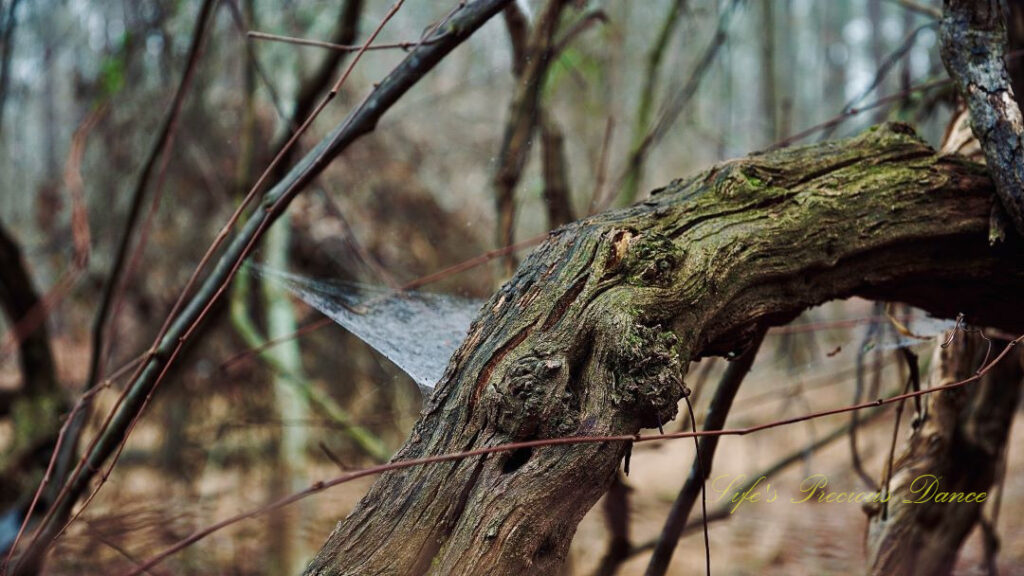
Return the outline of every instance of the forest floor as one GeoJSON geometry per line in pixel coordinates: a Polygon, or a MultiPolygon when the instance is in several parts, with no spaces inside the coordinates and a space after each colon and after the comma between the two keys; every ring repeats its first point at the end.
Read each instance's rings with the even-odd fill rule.
{"type": "MultiPolygon", "coordinates": [[[[196,471],[182,470],[176,478],[155,463],[167,422],[155,414],[137,430],[119,466],[81,520],[59,541],[48,574],[121,573],[199,528],[267,503],[275,476],[259,434],[248,433],[239,446],[258,455],[233,464],[224,447],[196,471]]],[[[847,574],[863,572],[867,517],[858,504],[792,502],[804,498],[800,485],[813,475],[827,476],[830,490],[852,493],[867,490],[851,468],[849,442],[845,436],[767,480],[778,497],[774,502],[743,503],[728,519],[710,524],[712,574],[847,574]]],[[[856,352],[865,331],[861,326],[790,334],[770,333],[729,417],[728,427],[746,426],[851,403],[856,352]]],[[[262,516],[217,532],[172,558],[153,574],[268,574],[267,552],[283,545],[282,521],[291,522],[295,556],[310,557],[341,518],[352,508],[374,480],[366,478],[333,488],[289,507],[281,518],[262,516]]],[[[683,439],[639,445],[633,451],[630,476],[630,540],[638,545],[655,539],[690,468],[694,452],[693,441],[683,439]]],[[[725,437],[720,441],[708,494],[708,510],[713,510],[730,498],[726,485],[738,478],[757,473],[849,421],[846,414],[735,437],[725,437]]],[[[1012,435],[998,527],[1003,542],[998,559],[1002,575],[1024,574],[1024,413],[1018,412],[1012,435]]],[[[568,574],[592,574],[609,542],[600,502],[584,518],[573,542],[568,574]]],[[[890,411],[861,428],[860,450],[867,472],[879,478],[889,451],[895,411],[890,411]]],[[[704,543],[699,529],[683,537],[674,557],[669,574],[704,574],[704,543]]],[[[828,305],[798,319],[794,324],[870,316],[870,303],[854,301],[828,305]]],[[[980,534],[976,529],[961,550],[956,574],[983,574],[984,557],[980,534]]],[[[894,354],[880,341],[883,391],[901,387],[904,377],[894,354]]],[[[339,475],[339,469],[314,446],[310,450],[309,483],[339,475]]],[[[718,358],[708,373],[697,403],[699,417],[726,362],[718,358]]],[[[626,576],[642,574],[650,553],[643,553],[626,562],[618,573],[626,576]]],[[[62,346],[62,366],[81,366],[73,346],[62,346]]],[[[914,345],[924,364],[930,357],[934,342],[914,345]]],[[[703,367],[694,364],[686,379],[692,387],[703,367]]],[[[905,412],[899,441],[906,440],[909,418],[905,412]]],[[[699,501],[690,522],[699,522],[699,501]]],[[[680,417],[665,430],[679,430],[680,417]]],[[[345,464],[358,467],[370,464],[354,460],[345,464]]],[[[412,413],[400,420],[409,425],[412,413]]]]}

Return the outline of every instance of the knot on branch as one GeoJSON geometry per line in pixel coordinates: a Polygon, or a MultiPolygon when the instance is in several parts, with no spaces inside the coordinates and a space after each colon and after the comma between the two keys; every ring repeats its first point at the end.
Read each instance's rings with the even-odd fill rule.
{"type": "Polygon", "coordinates": [[[654,232],[647,232],[629,239],[629,244],[624,263],[628,282],[633,285],[640,286],[654,286],[663,287],[671,284],[675,272],[685,259],[685,250],[676,246],[672,240],[663,234],[654,232]]]}
{"type": "Polygon", "coordinates": [[[489,420],[496,425],[497,429],[508,434],[514,440],[563,436],[571,433],[579,426],[580,410],[577,397],[568,387],[569,376],[565,360],[548,350],[538,349],[514,361],[508,368],[503,378],[492,387],[491,392],[484,400],[489,420]]]}
{"type": "Polygon", "coordinates": [[[615,403],[637,414],[641,426],[650,428],[657,427],[675,417],[677,412],[677,402],[686,392],[683,382],[681,364],[677,347],[678,339],[672,331],[663,329],[660,324],[650,327],[634,323],[623,337],[621,344],[612,359],[612,370],[614,378],[612,398],[615,403]]]}

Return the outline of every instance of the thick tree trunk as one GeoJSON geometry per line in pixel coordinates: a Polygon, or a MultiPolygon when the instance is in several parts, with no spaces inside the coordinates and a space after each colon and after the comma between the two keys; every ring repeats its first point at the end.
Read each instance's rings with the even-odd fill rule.
{"type": "MultiPolygon", "coordinates": [[[[850,140],[762,155],[726,163],[657,191],[641,205],[592,217],[554,231],[483,308],[396,460],[443,454],[523,440],[576,435],[630,434],[672,419],[684,390],[683,375],[690,359],[742,350],[760,328],[792,319],[807,306],[854,295],[904,301],[944,316],[965,312],[970,322],[1017,330],[1024,328],[1024,309],[1013,304],[1024,287],[1024,247],[1018,237],[991,248],[987,240],[994,189],[983,168],[956,159],[939,158],[904,125],[887,125],[850,140]]],[[[312,574],[553,574],[561,567],[578,522],[609,485],[626,449],[625,443],[552,446],[399,470],[382,475],[348,518],[339,524],[306,572],[312,574]]]]}
{"type": "MultiPolygon", "coordinates": [[[[1016,351],[985,375],[976,386],[940,392],[929,396],[926,401],[925,417],[894,466],[887,507],[872,509],[867,538],[869,573],[877,575],[946,575],[952,573],[960,546],[978,522],[989,491],[996,477],[1022,387],[1022,354],[1016,351]],[[961,494],[949,498],[945,494],[961,494]]],[[[933,387],[948,384],[973,376],[989,354],[988,343],[975,332],[957,335],[948,347],[936,349],[933,387]]],[[[996,342],[990,354],[999,354],[1007,342],[996,342]]]]}

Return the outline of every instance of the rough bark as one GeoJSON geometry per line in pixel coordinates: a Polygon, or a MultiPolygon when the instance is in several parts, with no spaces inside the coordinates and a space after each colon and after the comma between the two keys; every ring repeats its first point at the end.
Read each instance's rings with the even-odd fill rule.
{"type": "MultiPolygon", "coordinates": [[[[742,351],[764,326],[789,321],[806,307],[853,295],[904,301],[946,317],[964,311],[972,322],[1016,330],[1024,328],[1024,309],[1012,305],[1024,284],[1024,246],[1017,238],[993,247],[986,242],[994,187],[982,168],[956,159],[938,157],[904,125],[887,125],[850,140],[765,154],[727,163],[655,191],[650,200],[630,208],[594,216],[554,231],[482,309],[396,460],[448,453],[522,440],[573,435],[631,434],[674,418],[683,389],[684,370],[690,359],[742,351]]],[[[626,445],[590,444],[539,448],[394,471],[381,476],[352,513],[339,524],[308,569],[306,574],[553,574],[562,565],[577,523],[610,484],[626,445]]]]}
{"type": "MultiPolygon", "coordinates": [[[[666,574],[677,544],[685,529],[692,509],[711,474],[713,462],[719,439],[718,435],[699,438],[697,453],[684,484],[670,509],[645,573],[648,576],[656,576],[666,574]]],[[[723,430],[734,399],[744,379],[752,367],[764,337],[762,330],[754,338],[746,352],[727,367],[717,387],[704,421],[703,430],[723,430]]]]}
{"type": "Polygon", "coordinates": [[[979,140],[1003,207],[1017,232],[1024,236],[1024,120],[1015,98],[1005,61],[1007,34],[1000,0],[945,0],[941,32],[941,55],[947,70],[956,83],[968,106],[973,131],[979,140]]]}
{"type": "MultiPolygon", "coordinates": [[[[939,493],[984,494],[991,489],[1006,444],[1010,426],[1020,396],[1024,364],[1020,352],[1013,352],[1006,360],[997,365],[975,386],[937,393],[927,398],[924,420],[895,464],[891,484],[891,497],[885,510],[873,507],[868,530],[868,565],[870,575],[946,575],[952,573],[960,546],[979,520],[985,501],[944,502],[939,493]]],[[[958,334],[949,347],[936,349],[934,385],[948,384],[972,376],[984,360],[989,345],[976,333],[958,334]]],[[[993,347],[992,353],[997,354],[1006,343],[1002,342],[993,347]]]]}

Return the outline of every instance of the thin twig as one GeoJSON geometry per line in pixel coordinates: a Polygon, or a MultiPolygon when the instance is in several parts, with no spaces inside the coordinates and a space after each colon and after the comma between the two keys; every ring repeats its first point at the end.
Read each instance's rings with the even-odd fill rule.
{"type": "MultiPolygon", "coordinates": [[[[177,121],[200,55],[208,26],[217,3],[213,0],[204,0],[194,27],[185,68],[182,77],[157,136],[144,163],[132,193],[128,215],[109,275],[106,281],[92,328],[92,347],[88,375],[83,388],[85,394],[92,390],[103,377],[104,363],[108,337],[107,322],[109,312],[123,289],[121,274],[128,257],[128,252],[153,168],[172,139],[177,127],[177,121]]],[[[50,479],[50,474],[55,468],[62,477],[70,465],[78,445],[78,441],[90,412],[90,403],[78,403],[62,428],[45,477],[23,522],[22,530],[31,517],[33,508],[39,497],[39,492],[50,479]]],[[[40,534],[49,517],[49,512],[38,527],[36,534],[40,534]]],[[[96,123],[106,107],[96,110],[96,123]]],[[[17,543],[9,550],[8,559],[12,557],[17,543]]],[[[144,242],[140,242],[135,255],[141,251],[144,242]]],[[[77,169],[69,169],[68,173],[77,174],[77,169]]],[[[73,181],[80,181],[80,177],[68,177],[73,181]]],[[[59,500],[63,490],[55,497],[54,502],[59,500]]]]}
{"type": "Polygon", "coordinates": [[[602,10],[596,9],[585,14],[572,25],[569,28],[555,44],[553,53],[557,55],[564,51],[570,45],[574,39],[597,23],[607,24],[609,19],[606,13],[602,10]]]}
{"type": "MultiPolygon", "coordinates": [[[[119,286],[124,287],[121,274],[128,259],[129,250],[153,170],[161,156],[165,157],[164,168],[168,155],[163,152],[169,147],[178,126],[177,121],[197,65],[210,20],[217,2],[213,0],[203,0],[192,35],[191,43],[182,77],[164,119],[136,181],[131,197],[129,208],[121,236],[93,323],[91,336],[92,342],[89,370],[84,389],[89,391],[103,376],[105,355],[107,351],[109,333],[107,322],[119,286]]],[[[89,405],[76,415],[76,421],[71,428],[71,437],[66,444],[71,450],[61,455],[63,465],[69,465],[81,431],[89,414],[89,405]]],[[[140,253],[144,242],[140,242],[136,254],[140,253]]]]}
{"type": "MultiPolygon", "coordinates": [[[[662,19],[661,27],[647,56],[644,74],[644,84],[641,90],[639,100],[633,122],[633,141],[631,147],[631,158],[637,158],[631,162],[630,171],[624,184],[622,195],[624,203],[631,203],[636,197],[640,181],[643,160],[639,157],[649,126],[655,95],[661,75],[661,64],[686,4],[686,0],[673,0],[666,15],[662,19]]],[[[592,213],[597,209],[598,205],[592,204],[591,209],[592,213]]]]}
{"type": "Polygon", "coordinates": [[[873,109],[883,106],[892,102],[901,100],[910,94],[927,91],[937,88],[948,86],[953,82],[949,79],[939,79],[922,83],[915,86],[878,99],[861,107],[856,107],[841,113],[823,122],[819,123],[787,137],[773,144],[764,150],[766,152],[788,147],[822,130],[830,128],[852,117],[873,109]]]}
{"type": "MultiPolygon", "coordinates": [[[[296,45],[309,46],[329,49],[342,52],[356,52],[364,48],[362,44],[355,45],[339,44],[331,42],[300,38],[255,31],[250,30],[246,33],[248,38],[256,40],[264,40],[280,42],[296,45]]],[[[419,45],[435,43],[443,39],[443,35],[424,41],[386,43],[376,44],[366,48],[367,51],[373,51],[397,49],[408,51],[419,45]]]]}
{"type": "MultiPolygon", "coordinates": [[[[718,442],[716,435],[699,440],[696,456],[687,479],[674,502],[658,538],[658,542],[645,572],[646,576],[658,576],[666,573],[680,536],[684,529],[698,493],[704,494],[705,480],[709,477],[718,442]]],[[[719,431],[723,428],[739,388],[752,366],[766,332],[761,328],[746,351],[738,358],[730,363],[719,382],[703,425],[703,432],[719,431]]],[[[691,410],[691,428],[696,431],[696,422],[691,410]]],[[[706,502],[702,501],[704,517],[706,522],[706,502]]],[[[708,554],[708,570],[710,573],[710,554],[708,554]]]]}
{"type": "MultiPolygon", "coordinates": [[[[856,372],[853,402],[858,403],[863,399],[865,376],[865,360],[868,352],[876,347],[881,325],[880,323],[871,323],[866,331],[860,346],[857,351],[856,362],[856,372]]],[[[859,413],[852,411],[849,432],[849,445],[852,468],[866,486],[873,490],[878,491],[878,485],[873,478],[865,469],[858,448],[857,437],[859,413]]],[[[879,312],[884,308],[884,304],[877,301],[874,305],[874,316],[879,316],[879,312]]]]}
{"type": "Polygon", "coordinates": [[[909,11],[921,14],[925,16],[933,18],[937,20],[942,18],[942,12],[940,8],[925,4],[916,0],[886,0],[889,2],[901,6],[909,11]]]}
{"type": "MultiPolygon", "coordinates": [[[[180,337],[169,357],[146,394],[138,410],[133,415],[122,438],[118,441],[111,462],[102,473],[99,482],[75,513],[56,534],[55,539],[81,514],[96,495],[109,476],[117,462],[128,438],[131,434],[152,398],[153,394],[177,357],[185,343],[192,335],[224,292],[244,260],[251,251],[257,239],[261,237],[272,221],[269,217],[260,222],[255,234],[248,242],[239,256],[232,265],[227,277],[221,283],[210,299],[180,337]]],[[[396,0],[364,45],[364,50],[357,53],[349,65],[335,83],[326,97],[294,134],[264,173],[261,179],[272,173],[279,161],[287,156],[290,150],[319,114],[338,93],[365,51],[365,47],[372,43],[386,24],[403,5],[404,0],[396,0]]],[[[266,211],[275,217],[280,214],[281,198],[266,211]]],[[[260,182],[256,183],[247,199],[259,189],[260,182]]],[[[127,387],[126,394],[131,390],[127,387]]]]}
{"type": "Polygon", "coordinates": [[[610,535],[606,551],[601,560],[593,576],[614,576],[622,562],[628,559],[632,548],[629,537],[629,520],[630,513],[629,496],[631,489],[626,483],[622,473],[616,471],[611,484],[604,498],[603,510],[606,524],[610,535]]]}
{"type": "Polygon", "coordinates": [[[80,172],[81,161],[84,156],[89,134],[106,114],[108,107],[106,101],[93,109],[75,130],[64,169],[64,180],[70,196],[72,207],[71,228],[73,243],[73,256],[71,262],[55,283],[14,325],[0,348],[0,359],[2,359],[16,347],[46,319],[50,311],[66,296],[88,266],[90,255],[90,234],[84,196],[84,185],[80,172]]]}
{"type": "MultiPolygon", "coordinates": [[[[703,479],[700,484],[703,539],[705,554],[706,575],[711,576],[711,556],[708,523],[707,497],[706,480],[710,471],[710,457],[706,463],[701,450],[701,443],[699,439],[694,438],[695,451],[695,458],[698,468],[698,472],[703,479]]],[[[687,405],[691,429],[696,430],[697,426],[693,406],[688,395],[684,399],[687,405]]]]}
{"type": "Polygon", "coordinates": [[[3,52],[0,56],[0,135],[2,130],[5,106],[10,76],[11,62],[14,51],[14,41],[17,24],[17,11],[20,0],[12,0],[7,7],[6,16],[3,21],[2,37],[0,44],[3,48],[3,52]]]}
{"type": "Polygon", "coordinates": [[[619,178],[620,188],[630,182],[638,182],[633,188],[634,197],[629,197],[627,187],[622,202],[630,205],[635,199],[635,191],[642,179],[643,167],[649,154],[668,132],[678,119],[680,115],[696,94],[703,80],[728,37],[728,28],[732,18],[744,0],[733,0],[720,13],[714,35],[686,81],[680,89],[671,94],[663,105],[654,124],[646,132],[632,150],[624,172],[619,178]]]}
{"type": "MultiPolygon", "coordinates": [[[[905,402],[900,400],[896,408],[896,414],[887,462],[884,473],[884,478],[882,484],[882,520],[888,520],[888,503],[891,492],[890,487],[894,466],[895,452],[902,415],[905,402]]],[[[917,365],[917,356],[908,350],[902,349],[906,361],[910,369],[910,373],[905,386],[905,391],[912,389],[916,392],[920,390],[920,380],[917,365]]],[[[915,403],[920,400],[920,396],[914,396],[915,403]]]]}
{"type": "MultiPolygon", "coordinates": [[[[290,117],[285,111],[277,91],[271,79],[261,64],[254,48],[250,43],[245,42],[246,54],[249,66],[259,76],[267,91],[279,121],[291,126],[295,117],[290,117]]],[[[236,0],[228,0],[226,4],[236,29],[244,38],[248,31],[243,14],[236,0]]]]}
{"type": "Polygon", "coordinates": [[[361,478],[401,469],[465,459],[489,454],[541,447],[604,443],[639,443],[662,440],[701,437],[743,436],[814,419],[897,403],[916,397],[963,387],[978,380],[1020,344],[1024,341],[1024,334],[1014,339],[994,358],[976,374],[963,380],[943,385],[868,402],[815,412],[787,419],[741,428],[646,435],[619,435],[564,437],[519,442],[487,447],[466,451],[405,460],[397,460],[384,464],[350,472],[326,481],[318,481],[306,489],[287,496],[269,504],[231,517],[197,531],[151,558],[127,576],[138,576],[143,569],[151,568],[170,556],[213,533],[238,522],[278,509],[335,486],[361,478]]]}
{"type": "MultiPolygon", "coordinates": [[[[850,425],[848,423],[836,428],[822,437],[808,445],[795,450],[759,472],[749,475],[749,480],[735,490],[735,494],[742,494],[756,485],[761,479],[773,477],[798,462],[806,460],[811,454],[846,436],[850,425]]],[[[716,522],[731,517],[734,509],[733,502],[727,501],[707,515],[707,523],[716,522]]],[[[657,543],[657,539],[653,539],[645,543],[635,546],[630,552],[631,557],[654,549],[657,543]]],[[[871,410],[861,422],[866,424],[879,418],[885,412],[881,410],[871,410]]],[[[695,526],[687,525],[681,537],[696,532],[695,526]]]]}
{"type": "MultiPolygon", "coordinates": [[[[531,150],[532,140],[542,113],[542,91],[554,53],[555,39],[562,13],[568,0],[547,0],[536,21],[526,35],[528,21],[516,4],[510,4],[505,13],[514,56],[513,69],[516,83],[509,105],[492,180],[497,218],[496,243],[499,247],[514,244],[516,210],[515,193],[531,150]]],[[[505,275],[511,275],[518,262],[511,251],[504,258],[505,275]]]]}
{"type": "Polygon", "coordinates": [[[588,209],[588,214],[591,215],[595,213],[599,207],[606,204],[604,189],[606,180],[610,147],[613,136],[615,124],[615,120],[614,116],[610,115],[607,120],[596,170],[595,171],[595,181],[588,209]]]}
{"type": "MultiPolygon", "coordinates": [[[[908,54],[916,42],[918,35],[925,30],[932,30],[938,26],[938,22],[929,22],[916,28],[907,35],[896,49],[889,54],[879,66],[871,83],[858,95],[847,102],[843,109],[843,114],[856,107],[881,84],[898,62],[908,54]]],[[[822,140],[830,138],[839,124],[831,126],[824,130],[821,136],[822,140]]]]}
{"type": "MultiPolygon", "coordinates": [[[[141,411],[147,406],[152,393],[197,324],[223,292],[224,285],[234,276],[241,261],[251,250],[255,242],[303,187],[319,174],[331,160],[356,139],[373,129],[381,115],[387,110],[446,55],[506,4],[510,0],[478,0],[464,8],[451,19],[450,31],[439,41],[417,48],[337,127],[328,134],[286,177],[273,188],[220,258],[218,266],[205,280],[202,286],[185,307],[191,288],[198,280],[199,268],[193,275],[165,325],[151,355],[133,377],[125,401],[117,412],[112,425],[98,435],[98,443],[83,460],[89,472],[79,472],[66,485],[66,497],[51,509],[55,515],[68,516],[72,506],[107,458],[120,448],[141,411]]],[[[200,264],[204,267],[240,216],[244,203],[222,230],[200,264]]],[[[251,199],[262,185],[262,178],[246,198],[251,199]]]]}

